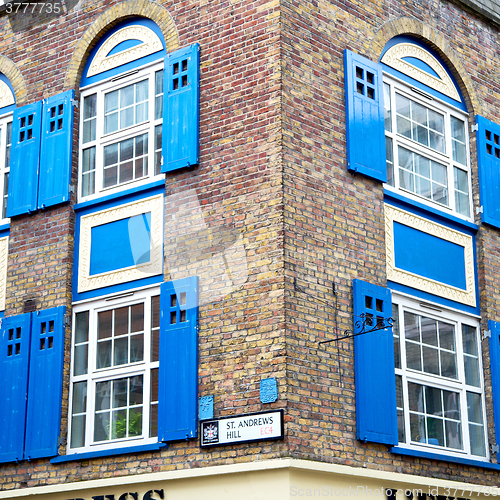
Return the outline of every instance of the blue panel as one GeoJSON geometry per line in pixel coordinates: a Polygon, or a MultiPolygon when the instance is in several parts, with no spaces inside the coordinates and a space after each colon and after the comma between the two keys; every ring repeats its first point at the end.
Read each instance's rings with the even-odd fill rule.
{"type": "MultiPolygon", "coordinates": [[[[500,323],[489,320],[488,323],[488,328],[491,332],[491,336],[489,339],[489,346],[490,362],[492,385],[493,406],[494,414],[495,428],[496,444],[500,444],[500,323]]],[[[500,455],[497,452],[497,457],[500,455]]]]}
{"type": "MultiPolygon", "coordinates": [[[[394,445],[398,443],[394,349],[392,327],[355,336],[354,341],[357,438],[362,441],[367,441],[394,445]]],[[[358,320],[369,320],[374,327],[378,323],[392,317],[392,304],[391,291],[386,288],[371,284],[355,279],[353,283],[353,294],[354,326],[358,320]]],[[[359,333],[354,329],[354,334],[359,333]]]]}
{"type": "Polygon", "coordinates": [[[399,269],[410,272],[455,287],[466,290],[465,253],[464,247],[399,223],[395,221],[393,226],[394,236],[395,266],[399,269]]]}
{"type": "Polygon", "coordinates": [[[143,43],[142,41],[134,39],[130,39],[122,42],[115,46],[106,56],[110,56],[118,53],[143,43]]]}
{"type": "Polygon", "coordinates": [[[0,339],[0,462],[18,461],[23,459],[26,413],[26,402],[28,386],[28,371],[29,363],[31,314],[23,314],[23,315],[7,317],[2,320],[0,339]]]}
{"type": "Polygon", "coordinates": [[[150,242],[151,212],[93,227],[91,232],[90,276],[150,262],[150,242]]]}
{"type": "Polygon", "coordinates": [[[39,178],[38,199],[38,208],[44,208],[68,201],[70,197],[70,191],[73,141],[74,91],[70,90],[44,100],[43,109],[39,178]]]}
{"type": "Polygon", "coordinates": [[[412,65],[422,70],[439,79],[439,75],[426,63],[420,59],[413,57],[403,57],[402,59],[412,65]]]}
{"type": "Polygon", "coordinates": [[[209,396],[199,397],[199,420],[208,420],[213,419],[214,414],[214,410],[213,406],[214,402],[213,394],[209,396]]]}
{"type": "Polygon", "coordinates": [[[81,217],[85,215],[91,214],[97,211],[110,209],[127,203],[131,203],[145,198],[159,194],[164,194],[165,190],[165,184],[163,180],[146,185],[140,189],[131,189],[119,194],[79,204],[76,214],[75,227],[75,235],[73,277],[72,285],[73,301],[75,302],[100,297],[104,295],[119,293],[130,289],[134,289],[160,283],[163,281],[163,276],[159,275],[141,279],[132,282],[128,282],[101,288],[83,293],[78,293],[78,279],[79,257],[80,237],[81,217]]]}
{"type": "Polygon", "coordinates": [[[197,437],[198,425],[198,277],[193,277],[164,283],[161,287],[160,302],[161,309],[160,316],[160,347],[159,392],[160,396],[158,411],[158,440],[163,442],[181,440],[197,437]]]}
{"type": "Polygon", "coordinates": [[[13,116],[11,162],[9,181],[7,212],[8,217],[29,213],[37,209],[38,179],[38,172],[40,152],[40,143],[42,115],[42,101],[16,109],[13,116]]]}
{"type": "MultiPolygon", "coordinates": [[[[14,100],[16,100],[15,93],[13,88],[9,80],[4,74],[0,73],[0,80],[4,82],[8,86],[12,93],[14,97],[14,100]]],[[[8,113],[13,112],[16,107],[16,104],[11,104],[13,105],[6,106],[2,108],[0,108],[0,116],[8,113]]]]}
{"type": "Polygon", "coordinates": [[[460,97],[461,101],[459,102],[412,78],[385,64],[382,64],[384,72],[388,73],[404,81],[412,86],[416,87],[456,108],[460,109],[466,112],[468,111],[466,106],[459,86],[456,80],[438,53],[420,40],[405,35],[401,35],[390,39],[385,46],[380,57],[381,60],[386,51],[391,47],[399,43],[412,43],[422,48],[431,54],[437,60],[438,60],[447,73],[454,85],[460,97]]]}
{"type": "Polygon", "coordinates": [[[58,443],[61,421],[61,415],[65,334],[64,320],[65,306],[54,308],[33,313],[29,375],[28,406],[27,410],[26,429],[25,458],[29,459],[56,456],[58,452],[58,443]]]}
{"type": "Polygon", "coordinates": [[[199,159],[199,44],[194,44],[186,48],[180,49],[170,54],[165,58],[164,81],[164,107],[162,145],[162,172],[167,172],[197,164],[199,159]]]}
{"type": "Polygon", "coordinates": [[[387,182],[387,173],[385,143],[384,116],[382,66],[348,50],[344,50],[344,57],[346,114],[347,166],[349,170],[360,173],[372,178],[383,182],[387,182]]]}
{"type": "Polygon", "coordinates": [[[138,67],[163,59],[165,55],[165,44],[163,34],[159,27],[153,21],[140,17],[118,24],[108,31],[99,41],[90,53],[83,70],[80,86],[82,88],[95,83],[118,75],[132,70],[138,67]],[[132,25],[137,25],[146,26],[157,34],[163,45],[163,50],[157,52],[144,57],[90,77],[86,76],[91,63],[100,47],[115,33],[122,28],[132,25]]]}
{"type": "Polygon", "coordinates": [[[270,403],[274,402],[278,399],[278,395],[277,382],[275,378],[270,378],[261,380],[260,385],[260,399],[261,403],[270,403]]]}
{"type": "Polygon", "coordinates": [[[497,195],[500,191],[500,125],[494,123],[481,116],[477,115],[476,122],[478,129],[476,133],[478,157],[478,165],[480,196],[480,201],[483,207],[483,213],[480,215],[483,222],[500,229],[500,196],[497,195]]]}

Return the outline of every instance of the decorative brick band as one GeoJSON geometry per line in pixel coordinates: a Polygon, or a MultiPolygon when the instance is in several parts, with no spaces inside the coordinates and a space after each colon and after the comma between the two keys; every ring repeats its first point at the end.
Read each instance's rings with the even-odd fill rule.
{"type": "Polygon", "coordinates": [[[387,42],[394,37],[398,35],[413,35],[429,43],[445,60],[449,62],[449,68],[456,80],[461,90],[468,105],[469,110],[475,114],[483,115],[481,104],[475,91],[474,85],[461,61],[444,37],[431,27],[414,18],[402,17],[387,22],[382,25],[375,35],[371,43],[370,52],[373,60],[378,60],[387,42]]]}
{"type": "Polygon", "coordinates": [[[0,72],[4,74],[8,79],[12,86],[14,90],[15,95],[17,104],[19,106],[26,104],[27,98],[27,93],[26,88],[22,74],[15,64],[11,60],[4,56],[0,56],[0,72]]]}
{"type": "Polygon", "coordinates": [[[97,42],[104,34],[104,33],[124,19],[132,17],[142,17],[150,19],[156,23],[162,32],[164,37],[167,51],[171,51],[179,47],[179,39],[177,29],[171,16],[165,8],[157,3],[147,0],[127,0],[112,7],[106,11],[87,29],[77,45],[70,62],[66,73],[64,89],[68,90],[78,87],[86,60],[90,52],[97,42]]]}

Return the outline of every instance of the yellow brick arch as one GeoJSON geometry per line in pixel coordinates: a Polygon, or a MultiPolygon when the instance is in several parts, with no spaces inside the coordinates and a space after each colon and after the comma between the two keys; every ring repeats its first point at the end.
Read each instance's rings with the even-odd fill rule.
{"type": "Polygon", "coordinates": [[[27,98],[27,92],[25,83],[21,72],[13,62],[8,58],[0,55],[0,73],[4,74],[9,81],[13,88],[16,100],[16,104],[18,107],[26,104],[27,98]]]}
{"type": "Polygon", "coordinates": [[[98,18],[94,22],[85,32],[76,47],[67,69],[64,86],[65,90],[76,89],[79,85],[83,69],[88,56],[95,45],[99,40],[107,31],[120,22],[132,17],[142,17],[150,19],[157,24],[163,34],[167,51],[173,50],[179,47],[179,38],[177,29],[171,16],[165,8],[157,3],[149,0],[127,0],[114,6],[107,10],[98,18]]]}
{"type": "Polygon", "coordinates": [[[410,35],[420,39],[434,49],[447,64],[448,68],[453,75],[464,97],[469,112],[476,114],[482,114],[481,103],[475,91],[473,83],[461,61],[446,39],[431,27],[414,18],[403,17],[391,20],[383,24],[375,34],[371,42],[370,49],[370,55],[373,60],[378,60],[387,42],[394,37],[400,35],[410,35]]]}

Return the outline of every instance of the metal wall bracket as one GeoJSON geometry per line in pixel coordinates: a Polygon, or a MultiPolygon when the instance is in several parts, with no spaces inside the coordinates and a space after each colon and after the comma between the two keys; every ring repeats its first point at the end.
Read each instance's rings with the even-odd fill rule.
{"type": "Polygon", "coordinates": [[[494,444],[496,445],[490,445],[491,451],[493,453],[497,453],[497,455],[500,451],[500,448],[498,444],[494,444]]]}
{"type": "Polygon", "coordinates": [[[491,330],[484,330],[482,333],[482,340],[485,340],[487,338],[491,338],[491,330]]]}
{"type": "Polygon", "coordinates": [[[473,124],[471,127],[471,132],[474,132],[479,130],[479,128],[478,124],[473,124]]]}
{"type": "Polygon", "coordinates": [[[476,214],[484,213],[484,207],[481,205],[480,207],[476,207],[476,214]]]}

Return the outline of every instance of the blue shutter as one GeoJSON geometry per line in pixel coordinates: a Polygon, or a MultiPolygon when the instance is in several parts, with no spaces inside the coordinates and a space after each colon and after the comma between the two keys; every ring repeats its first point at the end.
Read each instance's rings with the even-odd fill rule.
{"type": "MultiPolygon", "coordinates": [[[[358,440],[394,445],[398,445],[398,439],[394,350],[392,327],[379,330],[354,337],[355,367],[355,380],[357,435],[358,440]]],[[[371,324],[374,328],[381,319],[386,319],[392,317],[392,301],[390,289],[371,284],[355,279],[353,283],[354,334],[356,334],[356,322],[366,320],[369,328],[371,324]]]]}
{"type": "Polygon", "coordinates": [[[19,108],[14,111],[12,131],[11,163],[10,167],[7,212],[8,217],[29,213],[37,209],[38,175],[40,148],[42,101],[19,108]]]}
{"type": "Polygon", "coordinates": [[[0,462],[18,461],[23,459],[28,381],[28,375],[30,340],[30,328],[31,314],[25,314],[11,317],[7,317],[2,320],[0,339],[0,462]]]}
{"type": "Polygon", "coordinates": [[[160,304],[160,351],[159,384],[158,437],[158,441],[168,441],[181,440],[197,437],[198,421],[198,277],[193,277],[164,283],[161,285],[160,304]]]}
{"type": "Polygon", "coordinates": [[[476,123],[478,127],[476,134],[477,140],[478,165],[480,196],[480,202],[483,207],[483,211],[481,215],[481,221],[495,227],[500,228],[500,197],[498,194],[500,191],[500,126],[488,120],[481,116],[476,116],[476,123]]]}
{"type": "Polygon", "coordinates": [[[58,455],[58,440],[61,422],[61,413],[63,368],[65,337],[64,316],[65,306],[54,308],[33,313],[29,375],[28,405],[27,409],[26,430],[25,457],[29,459],[54,456],[58,455]]]}
{"type": "MultiPolygon", "coordinates": [[[[492,385],[493,406],[495,427],[496,445],[500,444],[500,323],[489,320],[488,323],[488,328],[491,332],[491,336],[489,339],[489,345],[490,361],[492,385]]],[[[499,455],[497,452],[497,458],[499,455]]]]}
{"type": "Polygon", "coordinates": [[[164,74],[164,92],[162,150],[162,172],[167,172],[197,164],[199,160],[199,44],[194,44],[186,48],[180,49],[166,56],[164,74]]]}
{"type": "Polygon", "coordinates": [[[387,182],[387,172],[386,159],[382,69],[381,65],[373,62],[346,49],[344,55],[346,114],[347,165],[349,170],[360,173],[372,178],[383,182],[387,182]]]}
{"type": "Polygon", "coordinates": [[[70,200],[70,191],[72,156],[73,124],[74,106],[73,108],[74,91],[71,90],[44,100],[42,124],[39,182],[38,201],[38,208],[44,208],[70,200]]]}

